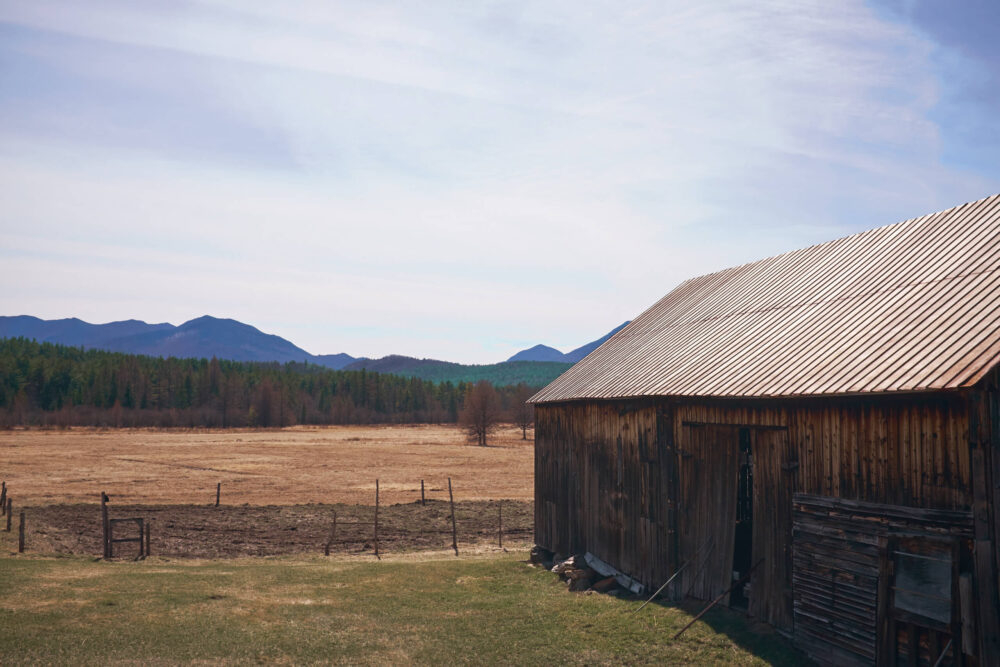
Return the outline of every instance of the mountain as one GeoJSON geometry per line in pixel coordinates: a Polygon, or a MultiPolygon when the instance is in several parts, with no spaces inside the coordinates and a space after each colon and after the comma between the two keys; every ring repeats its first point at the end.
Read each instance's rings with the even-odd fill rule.
{"type": "Polygon", "coordinates": [[[612,330],[601,338],[586,344],[575,349],[565,355],[567,362],[575,363],[581,360],[614,335],[630,323],[630,321],[626,321],[612,330]]]}
{"type": "Polygon", "coordinates": [[[523,350],[510,357],[507,361],[534,361],[557,362],[567,362],[566,355],[554,348],[542,344],[538,344],[533,347],[523,350]]]}
{"type": "Polygon", "coordinates": [[[565,354],[554,348],[540,344],[521,351],[510,357],[507,361],[538,361],[567,363],[571,364],[581,360],[616,333],[629,324],[628,320],[598,339],[577,348],[565,354]]]}
{"type": "Polygon", "coordinates": [[[338,354],[318,355],[314,355],[311,362],[334,370],[340,370],[355,361],[359,359],[345,353],[336,353],[338,354]]]}
{"type": "Polygon", "coordinates": [[[44,320],[30,316],[15,316],[11,317],[1,316],[0,321],[0,337],[21,337],[30,338],[43,342],[49,342],[75,346],[92,347],[103,347],[108,341],[154,331],[174,329],[173,325],[167,323],[150,324],[137,320],[127,320],[98,325],[88,323],[76,318],[53,320],[44,320]]]}
{"type": "Polygon", "coordinates": [[[337,370],[363,370],[400,375],[441,382],[472,382],[484,379],[503,385],[524,382],[535,387],[547,384],[627,324],[622,324],[603,337],[565,354],[551,347],[539,345],[517,353],[504,362],[484,365],[467,365],[444,361],[392,355],[378,359],[356,358],[344,353],[323,355],[313,355],[285,339],[232,319],[217,318],[205,315],[177,326],[167,323],[149,324],[135,319],[104,324],[91,324],[76,318],[45,320],[29,316],[0,316],[0,338],[21,337],[72,346],[159,357],[196,358],[217,358],[238,361],[261,362],[306,362],[337,370]]]}
{"type": "Polygon", "coordinates": [[[343,370],[363,370],[411,377],[438,382],[475,382],[486,379],[495,385],[514,385],[522,382],[531,386],[541,386],[549,383],[569,368],[573,364],[556,362],[516,360],[484,365],[467,365],[431,359],[420,359],[398,355],[392,355],[378,359],[362,359],[348,365],[343,370]]]}
{"type": "Polygon", "coordinates": [[[299,362],[312,360],[312,355],[279,336],[264,333],[252,326],[234,320],[202,316],[171,329],[163,329],[108,341],[106,345],[117,351],[160,357],[214,357],[239,361],[256,361],[299,362]]]}
{"type": "Polygon", "coordinates": [[[167,323],[151,324],[135,320],[102,324],[91,324],[75,318],[48,321],[28,316],[0,317],[0,337],[24,337],[46,342],[135,354],[163,357],[219,358],[240,361],[270,362],[308,362],[336,369],[355,361],[354,357],[344,354],[314,356],[279,336],[264,333],[254,327],[234,320],[203,316],[176,326],[167,323]]]}

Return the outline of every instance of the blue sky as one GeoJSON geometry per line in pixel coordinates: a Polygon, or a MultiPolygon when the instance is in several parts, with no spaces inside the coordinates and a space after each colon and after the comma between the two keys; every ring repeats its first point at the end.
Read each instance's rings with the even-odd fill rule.
{"type": "Polygon", "coordinates": [[[1000,50],[992,33],[1000,18],[996,3],[883,0],[876,2],[531,2],[279,3],[249,0],[172,2],[0,0],[0,281],[0,314],[180,322],[205,314],[235,318],[289,339],[314,353],[401,354],[490,363],[540,341],[568,351],[631,318],[688,277],[952,206],[1000,191],[1000,50]]]}

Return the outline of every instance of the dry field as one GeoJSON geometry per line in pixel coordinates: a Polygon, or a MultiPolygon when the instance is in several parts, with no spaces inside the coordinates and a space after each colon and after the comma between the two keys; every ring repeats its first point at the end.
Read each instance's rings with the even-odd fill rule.
{"type": "Polygon", "coordinates": [[[447,478],[452,477],[456,501],[503,499],[530,501],[533,497],[533,440],[523,441],[517,428],[504,428],[487,449],[467,444],[463,431],[452,425],[417,425],[409,426],[365,426],[299,427],[277,430],[221,430],[189,431],[73,429],[65,431],[0,431],[0,478],[6,481],[11,494],[21,506],[97,502],[102,489],[110,495],[114,504],[214,504],[216,484],[222,482],[222,503],[228,505],[296,505],[316,503],[374,504],[375,478],[379,478],[382,504],[410,503],[420,498],[420,480],[425,480],[428,498],[447,500],[447,478]]]}

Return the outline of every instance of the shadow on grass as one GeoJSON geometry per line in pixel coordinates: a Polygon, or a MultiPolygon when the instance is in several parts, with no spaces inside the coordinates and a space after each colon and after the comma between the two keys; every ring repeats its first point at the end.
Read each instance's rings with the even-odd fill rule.
{"type": "MultiPolygon", "coordinates": [[[[695,623],[704,623],[715,632],[726,636],[736,645],[770,664],[794,666],[816,664],[803,653],[793,646],[786,637],[778,633],[773,626],[719,604],[714,607],[695,623]]],[[[694,618],[710,603],[690,598],[679,603],[658,600],[651,604],[667,609],[680,609],[694,618]]],[[[686,632],[675,641],[682,643],[685,639],[686,632]]]]}

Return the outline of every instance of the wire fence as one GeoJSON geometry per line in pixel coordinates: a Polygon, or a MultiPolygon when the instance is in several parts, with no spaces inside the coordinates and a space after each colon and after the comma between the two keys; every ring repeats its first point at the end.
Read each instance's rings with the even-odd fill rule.
{"type": "MultiPolygon", "coordinates": [[[[36,552],[91,554],[107,558],[142,558],[152,555],[183,558],[217,558],[318,553],[370,554],[377,557],[396,552],[450,549],[457,555],[463,551],[529,546],[533,535],[533,504],[525,500],[457,500],[457,491],[449,480],[449,498],[427,498],[421,481],[421,499],[411,502],[386,505],[377,479],[374,504],[227,505],[221,483],[216,485],[210,503],[181,505],[117,502],[113,493],[100,492],[100,509],[94,504],[41,505],[27,508],[27,531],[22,510],[19,551],[27,547],[36,552]]],[[[8,532],[11,524],[12,496],[4,482],[0,489],[8,532]]]]}

